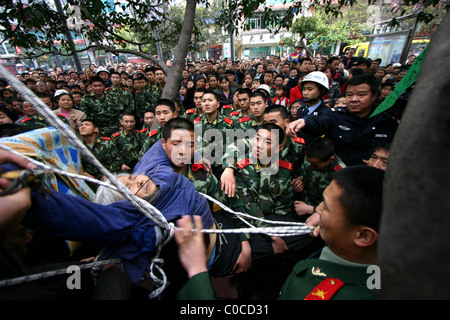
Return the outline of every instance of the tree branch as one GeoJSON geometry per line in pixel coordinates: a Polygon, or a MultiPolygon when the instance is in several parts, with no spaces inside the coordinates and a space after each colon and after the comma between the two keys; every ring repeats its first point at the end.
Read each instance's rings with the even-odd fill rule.
{"type": "Polygon", "coordinates": [[[43,52],[44,53],[33,55],[28,55],[24,57],[30,59],[41,57],[45,55],[51,54],[65,56],[70,56],[76,53],[82,52],[86,51],[90,49],[98,49],[113,53],[117,53],[132,54],[143,58],[151,61],[158,65],[166,74],[169,72],[169,67],[167,67],[163,61],[148,54],[139,51],[128,49],[122,49],[114,48],[102,45],[92,44],[83,49],[74,50],[69,53],[62,53],[56,50],[43,52]]]}

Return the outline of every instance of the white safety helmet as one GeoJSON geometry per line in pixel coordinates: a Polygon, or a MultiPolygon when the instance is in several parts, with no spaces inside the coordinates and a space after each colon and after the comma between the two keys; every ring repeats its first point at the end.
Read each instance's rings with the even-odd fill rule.
{"type": "Polygon", "coordinates": [[[266,91],[269,96],[270,96],[270,90],[269,86],[265,84],[261,84],[257,89],[258,90],[262,90],[266,91]]]}
{"type": "Polygon", "coordinates": [[[324,73],[320,71],[314,71],[305,76],[305,78],[301,81],[300,85],[300,89],[302,89],[302,83],[308,82],[312,82],[316,83],[326,89],[327,94],[329,91],[329,80],[325,73],[324,73]]]}
{"type": "Polygon", "coordinates": [[[106,68],[102,67],[101,67],[97,69],[96,73],[97,75],[101,72],[105,72],[109,74],[110,73],[106,68]]]}

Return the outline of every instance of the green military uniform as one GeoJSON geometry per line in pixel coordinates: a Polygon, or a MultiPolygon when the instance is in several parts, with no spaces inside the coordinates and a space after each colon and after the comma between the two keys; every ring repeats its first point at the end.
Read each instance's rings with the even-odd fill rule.
{"type": "MultiPolygon", "coordinates": [[[[97,137],[93,145],[88,145],[83,139],[83,143],[89,148],[92,153],[103,166],[108,170],[113,172],[117,172],[119,170],[115,170],[112,166],[111,138],[107,137],[97,137]]],[[[100,170],[96,167],[90,162],[85,159],[82,159],[82,165],[85,171],[99,180],[101,179],[103,175],[100,170]]]]}
{"type": "Polygon", "coordinates": [[[287,137],[286,143],[280,153],[280,159],[284,160],[293,164],[292,174],[292,178],[296,178],[301,176],[301,166],[303,162],[305,157],[305,153],[306,145],[304,139],[299,137],[293,138],[287,137]]]}
{"type": "MultiPolygon", "coordinates": [[[[198,164],[191,164],[187,169],[184,175],[187,178],[192,182],[194,186],[196,191],[210,196],[211,197],[227,206],[228,206],[228,198],[221,189],[220,183],[217,178],[213,175],[207,175],[206,169],[202,165],[198,164]]],[[[212,212],[220,209],[210,203],[211,208],[212,212]]]]}
{"type": "Polygon", "coordinates": [[[237,136],[244,134],[243,140],[236,140],[229,144],[224,157],[226,159],[234,159],[235,162],[225,163],[225,167],[230,167],[236,169],[235,163],[245,158],[245,155],[251,152],[251,142],[253,138],[253,135],[245,136],[251,133],[246,130],[252,129],[256,131],[259,125],[254,118],[252,113],[250,116],[244,116],[241,111],[235,111],[230,114],[233,123],[233,127],[237,136]],[[237,143],[243,141],[243,145],[237,143]],[[244,148],[243,150],[240,148],[244,148]]]}
{"type": "MultiPolygon", "coordinates": [[[[46,121],[43,117],[38,114],[36,114],[21,120],[23,127],[30,129],[38,129],[52,126],[51,124],[46,121]]],[[[61,114],[56,114],[60,120],[61,120],[65,123],[68,124],[67,119],[61,114]]]]}
{"type": "Polygon", "coordinates": [[[323,192],[330,183],[331,183],[334,172],[338,171],[346,166],[339,157],[335,156],[336,158],[325,170],[321,171],[313,169],[308,161],[305,160],[300,169],[300,174],[302,178],[304,187],[303,191],[301,193],[301,199],[306,203],[313,206],[318,206],[322,202],[322,198],[323,192]]]}
{"type": "Polygon", "coordinates": [[[109,87],[105,89],[105,92],[112,96],[113,100],[114,100],[119,104],[123,105],[124,106],[126,110],[133,112],[135,111],[135,106],[133,94],[127,89],[122,86],[121,87],[117,89],[113,87],[109,87]]]}
{"type": "Polygon", "coordinates": [[[145,136],[144,140],[141,137],[142,145],[139,154],[139,159],[141,159],[144,154],[151,148],[155,142],[162,138],[162,127],[158,127],[158,128],[151,131],[146,134],[146,131],[142,132],[145,136]]]}
{"type": "MultiPolygon", "coordinates": [[[[236,181],[236,193],[234,201],[230,204],[233,211],[246,213],[256,217],[262,218],[268,216],[284,216],[291,215],[290,209],[293,195],[291,177],[292,164],[279,159],[277,164],[273,164],[268,168],[263,168],[257,163],[252,163],[252,156],[236,163],[237,167],[234,174],[236,181]]],[[[260,227],[266,225],[258,220],[253,220],[249,222],[260,227]]],[[[236,227],[247,227],[242,221],[236,220],[236,227]]]]}
{"type": "Polygon", "coordinates": [[[91,119],[98,125],[101,135],[106,136],[110,136],[116,132],[117,132],[120,126],[120,118],[123,113],[132,113],[133,111],[130,107],[119,103],[115,100],[115,96],[107,91],[105,91],[103,98],[99,98],[93,93],[84,95],[81,102],[81,110],[86,114],[86,118],[91,119]]]}
{"type": "Polygon", "coordinates": [[[111,139],[111,143],[113,156],[113,168],[120,168],[124,164],[133,169],[137,163],[139,159],[139,153],[142,146],[141,137],[138,130],[133,131],[129,133],[123,130],[112,135],[111,139]]]}
{"type": "Polygon", "coordinates": [[[198,113],[196,108],[192,108],[185,111],[185,112],[181,114],[181,118],[187,119],[191,121],[191,122],[195,122],[193,121],[200,116],[198,113]]]}
{"type": "Polygon", "coordinates": [[[290,275],[286,280],[281,290],[279,300],[297,300],[301,299],[312,300],[374,300],[374,290],[369,289],[367,285],[367,281],[370,274],[367,273],[368,265],[359,264],[347,261],[339,257],[331,251],[328,247],[324,247],[319,258],[309,258],[299,262],[295,265],[290,275]]]}
{"type": "Polygon", "coordinates": [[[137,116],[140,120],[144,118],[144,112],[150,108],[154,108],[157,102],[160,98],[162,94],[162,90],[158,86],[154,86],[149,84],[141,89],[136,91],[134,96],[135,102],[135,108],[137,116]]]}
{"type": "MultiPolygon", "coordinates": [[[[369,289],[367,285],[367,281],[370,274],[367,273],[368,265],[359,264],[344,260],[331,252],[328,247],[324,247],[319,258],[310,257],[297,263],[282,287],[278,300],[374,300],[374,290],[369,289]]],[[[192,276],[178,294],[176,299],[183,300],[215,300],[216,297],[209,272],[202,272],[192,276]]]]}
{"type": "Polygon", "coordinates": [[[220,110],[220,111],[224,116],[229,117],[231,116],[229,115],[233,112],[233,108],[232,105],[223,105],[221,109],[220,110]]]}
{"type": "Polygon", "coordinates": [[[205,114],[195,119],[194,121],[196,136],[196,151],[200,152],[204,158],[212,157],[211,166],[215,174],[220,174],[226,161],[224,157],[227,153],[226,150],[228,146],[226,136],[228,129],[233,129],[233,121],[229,118],[220,113],[218,113],[216,118],[211,122],[209,122],[205,114]],[[205,132],[211,129],[216,129],[220,131],[222,135],[222,145],[219,145],[220,141],[212,141],[204,138],[205,132]],[[222,154],[221,159],[215,159],[217,153],[221,148],[222,154]]]}

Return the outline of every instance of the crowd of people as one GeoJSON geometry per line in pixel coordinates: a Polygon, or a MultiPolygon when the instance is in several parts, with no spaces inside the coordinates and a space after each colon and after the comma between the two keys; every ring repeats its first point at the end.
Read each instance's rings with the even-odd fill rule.
{"type": "MultiPolygon", "coordinates": [[[[374,264],[382,200],[381,196],[383,173],[388,167],[389,150],[410,93],[405,92],[391,109],[371,117],[374,110],[392,91],[405,75],[415,57],[410,57],[405,65],[384,63],[379,59],[355,57],[352,48],[344,55],[317,55],[313,57],[300,53],[285,57],[274,56],[234,61],[191,61],[185,65],[175,100],[162,98],[167,76],[161,68],[152,63],[122,63],[109,66],[91,66],[82,72],[39,69],[26,71],[15,75],[73,130],[99,161],[135,194],[153,204],[170,220],[179,222],[172,245],[163,249],[170,286],[161,296],[165,298],[198,299],[221,298],[213,292],[222,289],[222,298],[251,299],[302,298],[372,299],[375,293],[365,286],[367,265],[374,264]],[[271,221],[304,223],[316,228],[313,233],[290,237],[246,233],[200,234],[200,227],[226,229],[269,226],[271,221]],[[241,219],[199,195],[209,195],[235,212],[241,212],[260,219],[241,219]],[[200,221],[195,218],[196,232],[192,231],[192,221],[181,216],[201,216],[200,221]],[[245,132],[244,137],[230,138],[229,132],[245,132]],[[317,293],[324,288],[333,293],[326,296],[317,293]],[[213,132],[214,139],[208,138],[207,132],[213,132]]],[[[19,258],[31,265],[80,260],[100,255],[104,245],[120,249],[109,251],[124,259],[123,251],[139,251],[135,256],[151,256],[160,239],[154,225],[144,226],[129,216],[132,208],[118,204],[125,198],[96,184],[88,184],[98,196],[93,203],[64,195],[44,196],[33,190],[19,195],[28,199],[15,217],[2,205],[1,238],[4,247],[20,238],[22,242],[19,258]],[[108,223],[90,215],[108,212],[124,218],[105,235],[108,223]],[[81,242],[76,250],[55,246],[54,238],[81,242]],[[51,241],[57,258],[35,259],[51,241]],[[139,238],[137,228],[149,242],[145,245],[139,238]],[[60,215],[75,215],[71,224],[60,215]],[[130,233],[131,240],[119,232],[122,228],[130,233]],[[88,231],[81,228],[87,221],[92,224],[88,231]],[[45,236],[39,237],[41,228],[45,236]]],[[[0,137],[11,137],[50,126],[18,92],[2,80],[0,91],[0,137]]],[[[103,270],[94,289],[85,296],[101,299],[134,299],[151,285],[146,267],[130,268],[128,263],[103,270]]],[[[83,174],[99,180],[106,180],[101,170],[82,157],[83,174]]],[[[1,253],[2,275],[21,271],[11,257],[1,253]]],[[[2,152],[0,163],[17,162],[10,154],[2,152]]]]}

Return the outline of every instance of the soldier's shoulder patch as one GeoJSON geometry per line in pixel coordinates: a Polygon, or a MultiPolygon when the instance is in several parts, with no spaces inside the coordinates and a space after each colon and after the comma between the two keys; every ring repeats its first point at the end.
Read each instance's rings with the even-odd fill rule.
{"type": "Polygon", "coordinates": [[[113,138],[114,138],[120,135],[120,132],[117,132],[113,134],[112,137],[113,138]]]}
{"type": "Polygon", "coordinates": [[[231,105],[225,105],[221,108],[227,109],[231,108],[231,105]]]}
{"type": "Polygon", "coordinates": [[[144,128],[138,132],[142,133],[149,131],[148,130],[148,128],[144,128]]]}
{"type": "Polygon", "coordinates": [[[233,125],[234,122],[232,122],[234,121],[227,117],[223,120],[226,122],[231,125],[233,125]]]}
{"type": "Polygon", "coordinates": [[[187,111],[184,113],[188,114],[192,114],[196,112],[196,109],[192,108],[192,109],[185,110],[187,111]]]}
{"type": "Polygon", "coordinates": [[[280,159],[278,162],[280,167],[290,170],[294,169],[293,168],[293,164],[290,162],[280,159]]]}
{"type": "Polygon", "coordinates": [[[157,129],[152,130],[149,134],[149,137],[151,137],[157,134],[158,130],[157,132],[157,129]]]}
{"type": "Polygon", "coordinates": [[[242,169],[249,165],[251,163],[249,158],[248,158],[241,160],[236,163],[236,164],[240,170],[241,169],[242,169]]]}
{"type": "Polygon", "coordinates": [[[292,139],[294,140],[293,141],[297,143],[306,144],[305,140],[303,138],[297,137],[292,139]]]}
{"type": "Polygon", "coordinates": [[[192,171],[196,172],[201,169],[204,169],[202,170],[206,171],[206,168],[200,164],[196,163],[193,163],[191,167],[192,171]]]}
{"type": "Polygon", "coordinates": [[[343,169],[341,165],[337,165],[334,167],[334,171],[338,171],[342,169],[343,169]]]}
{"type": "Polygon", "coordinates": [[[239,123],[246,122],[252,119],[251,118],[250,116],[245,116],[247,117],[243,117],[239,119],[239,123]]]}
{"type": "Polygon", "coordinates": [[[327,300],[331,299],[336,292],[342,287],[344,283],[339,279],[335,278],[326,278],[313,289],[305,298],[305,300],[327,300]]]}
{"type": "Polygon", "coordinates": [[[234,111],[230,113],[230,116],[235,116],[239,115],[239,111],[234,111]]]}
{"type": "Polygon", "coordinates": [[[24,123],[31,120],[31,117],[29,117],[24,119],[23,118],[22,123],[24,123]]]}
{"type": "Polygon", "coordinates": [[[103,137],[100,139],[105,140],[111,140],[111,138],[109,137],[103,137]]]}
{"type": "Polygon", "coordinates": [[[108,87],[104,89],[106,90],[104,91],[109,90],[112,88],[108,87]]]}
{"type": "Polygon", "coordinates": [[[201,121],[201,118],[199,117],[194,120],[194,124],[195,124],[201,121]]]}

